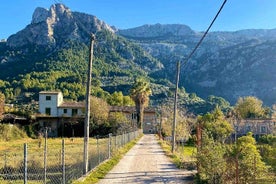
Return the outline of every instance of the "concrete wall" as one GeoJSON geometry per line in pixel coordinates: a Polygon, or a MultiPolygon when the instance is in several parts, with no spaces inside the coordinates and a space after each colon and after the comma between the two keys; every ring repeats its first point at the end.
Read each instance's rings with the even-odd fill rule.
{"type": "Polygon", "coordinates": [[[39,112],[42,114],[46,114],[46,108],[50,108],[50,116],[55,117],[59,116],[58,115],[58,106],[62,103],[63,99],[62,93],[60,92],[40,92],[39,95],[39,112]]]}

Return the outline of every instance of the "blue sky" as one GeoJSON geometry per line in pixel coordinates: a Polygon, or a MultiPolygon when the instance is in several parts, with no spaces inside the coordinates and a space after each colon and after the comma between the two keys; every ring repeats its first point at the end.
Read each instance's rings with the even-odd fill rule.
{"type": "MultiPolygon", "coordinates": [[[[176,23],[188,25],[195,31],[205,31],[224,0],[15,0],[2,0],[0,7],[0,26],[1,24],[0,38],[7,38],[26,27],[31,21],[33,13],[36,7],[41,7],[49,9],[52,4],[59,3],[63,3],[73,11],[83,12],[94,15],[108,24],[121,29],[135,27],[147,24],[153,24],[158,23],[167,24],[176,23]]],[[[234,31],[244,29],[271,29],[276,28],[276,0],[228,0],[224,8],[210,31],[234,31]]]]}

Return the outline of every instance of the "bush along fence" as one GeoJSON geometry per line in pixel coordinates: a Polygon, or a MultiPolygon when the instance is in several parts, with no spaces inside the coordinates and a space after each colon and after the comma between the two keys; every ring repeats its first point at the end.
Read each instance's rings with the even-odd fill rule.
{"type": "MultiPolygon", "coordinates": [[[[10,152],[0,153],[0,184],[28,184],[26,183],[34,184],[38,183],[49,184],[65,184],[70,183],[73,181],[83,176],[83,165],[84,164],[83,157],[84,152],[83,139],[78,138],[74,139],[58,139],[59,143],[56,143],[58,140],[48,139],[46,135],[38,144],[24,144],[19,152],[10,152]]],[[[89,171],[93,169],[105,160],[109,159],[116,150],[138,137],[141,133],[141,131],[134,131],[136,132],[131,132],[120,135],[112,136],[112,134],[102,137],[97,136],[94,139],[90,138],[88,151],[89,157],[88,169],[89,171]]]]}

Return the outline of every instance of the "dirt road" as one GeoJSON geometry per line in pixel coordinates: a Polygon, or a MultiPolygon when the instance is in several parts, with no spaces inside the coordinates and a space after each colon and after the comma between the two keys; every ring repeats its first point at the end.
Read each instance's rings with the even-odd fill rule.
{"type": "Polygon", "coordinates": [[[172,183],[177,184],[188,184],[192,183],[192,171],[182,170],[177,169],[169,160],[165,155],[162,149],[158,143],[154,135],[144,135],[140,140],[123,158],[106,176],[104,179],[100,180],[99,184],[161,184],[165,183],[168,184],[172,183]]]}

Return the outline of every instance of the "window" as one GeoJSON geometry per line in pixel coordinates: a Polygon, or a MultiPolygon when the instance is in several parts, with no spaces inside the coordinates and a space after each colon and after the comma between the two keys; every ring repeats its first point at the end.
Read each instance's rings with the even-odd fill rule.
{"type": "Polygon", "coordinates": [[[46,96],[46,101],[51,101],[51,96],[46,96]]]}
{"type": "Polygon", "coordinates": [[[51,115],[51,108],[45,108],[45,112],[47,115],[51,115]]]}
{"type": "Polygon", "coordinates": [[[252,126],[248,125],[246,127],[246,133],[251,131],[251,127],[252,126]]]}
{"type": "Polygon", "coordinates": [[[261,126],[261,133],[266,133],[267,131],[266,126],[261,126]]]}
{"type": "Polygon", "coordinates": [[[72,116],[74,116],[78,114],[78,109],[72,109],[72,116]]]}
{"type": "Polygon", "coordinates": [[[67,114],[67,109],[63,109],[63,113],[66,114],[67,114]]]}
{"type": "Polygon", "coordinates": [[[136,113],[132,113],[132,119],[137,119],[137,114],[136,113]]]}

